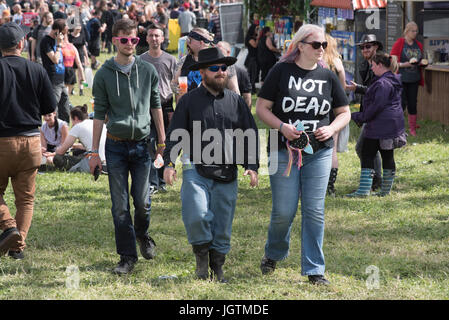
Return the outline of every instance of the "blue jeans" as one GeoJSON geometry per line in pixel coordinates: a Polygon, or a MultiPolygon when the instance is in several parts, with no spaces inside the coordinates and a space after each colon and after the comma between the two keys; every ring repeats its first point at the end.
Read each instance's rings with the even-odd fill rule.
{"type": "Polygon", "coordinates": [[[106,161],[108,169],[108,175],[112,204],[112,213],[115,229],[115,236],[117,251],[119,255],[137,258],[136,241],[136,237],[141,238],[145,236],[149,227],[150,222],[151,204],[149,194],[149,185],[150,159],[147,138],[137,142],[117,141],[107,138],[105,148],[106,161]],[[131,175],[131,194],[133,201],[135,210],[134,217],[134,226],[130,213],[129,188],[128,180],[129,172],[131,175]]]}
{"type": "Polygon", "coordinates": [[[229,183],[223,183],[217,182],[212,179],[205,178],[198,174],[194,166],[189,164],[183,166],[183,179],[181,191],[182,211],[182,217],[186,230],[189,243],[193,245],[199,245],[212,242],[210,249],[213,249],[223,254],[227,254],[231,247],[230,242],[232,230],[232,224],[236,205],[238,185],[237,179],[229,183]]]}
{"type": "Polygon", "coordinates": [[[301,275],[323,275],[325,270],[325,263],[322,247],[324,235],[324,211],[326,190],[330,173],[332,158],[332,148],[324,148],[311,155],[303,155],[303,166],[299,170],[294,162],[289,178],[283,175],[288,163],[288,153],[285,149],[270,155],[269,161],[275,161],[274,157],[277,153],[278,161],[278,171],[270,176],[270,181],[272,192],[272,206],[271,219],[268,231],[268,237],[265,248],[266,257],[278,261],[286,258],[289,252],[290,236],[292,224],[297,212],[299,199],[301,199],[301,213],[302,217],[301,228],[301,275]]]}

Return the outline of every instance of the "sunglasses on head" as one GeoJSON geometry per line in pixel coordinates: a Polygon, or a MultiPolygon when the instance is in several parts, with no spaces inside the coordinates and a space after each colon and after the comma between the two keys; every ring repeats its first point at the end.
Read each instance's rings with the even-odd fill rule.
{"type": "Polygon", "coordinates": [[[133,45],[139,44],[138,43],[140,39],[137,37],[114,37],[113,39],[120,41],[121,44],[125,45],[129,43],[131,43],[133,45]]]}
{"type": "Polygon", "coordinates": [[[360,48],[361,50],[368,49],[368,50],[372,48],[373,45],[371,44],[367,44],[365,45],[360,45],[360,48]]]}
{"type": "Polygon", "coordinates": [[[326,48],[328,44],[327,41],[321,42],[323,43],[316,41],[311,42],[301,41],[302,43],[309,44],[311,45],[313,49],[320,49],[318,48],[323,47],[323,49],[327,49],[326,48]]]}
{"type": "Polygon", "coordinates": [[[219,66],[209,66],[208,69],[209,71],[214,72],[218,72],[218,71],[220,68],[222,72],[225,72],[227,69],[227,65],[223,65],[219,66]]]}
{"type": "Polygon", "coordinates": [[[201,35],[195,32],[190,32],[188,36],[189,37],[193,39],[198,41],[202,41],[206,44],[212,43],[214,42],[207,39],[201,35]]]}

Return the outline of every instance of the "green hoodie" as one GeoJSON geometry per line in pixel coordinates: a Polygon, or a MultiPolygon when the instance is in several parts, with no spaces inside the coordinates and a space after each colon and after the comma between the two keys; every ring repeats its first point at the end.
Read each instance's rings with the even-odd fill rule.
{"type": "Polygon", "coordinates": [[[125,139],[138,140],[144,139],[149,135],[151,118],[150,109],[161,108],[158,86],[158,75],[156,70],[153,65],[140,59],[140,57],[136,57],[129,75],[121,71],[116,65],[113,58],[106,61],[95,75],[93,84],[94,108],[94,119],[105,120],[106,114],[108,118],[106,126],[109,133],[117,137],[125,139]]]}

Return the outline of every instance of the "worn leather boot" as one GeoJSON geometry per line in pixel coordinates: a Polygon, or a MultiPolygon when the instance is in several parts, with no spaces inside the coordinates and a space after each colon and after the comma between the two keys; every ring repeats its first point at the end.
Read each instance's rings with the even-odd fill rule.
{"type": "Polygon", "coordinates": [[[226,283],[228,282],[224,277],[222,268],[225,262],[225,254],[220,253],[217,251],[213,249],[212,248],[209,252],[209,263],[212,271],[211,274],[211,280],[217,279],[216,280],[222,283],[226,283]]]}
{"type": "Polygon", "coordinates": [[[210,242],[205,244],[199,245],[192,245],[192,248],[195,255],[196,261],[196,268],[195,272],[198,278],[204,280],[208,278],[209,272],[208,268],[209,266],[209,248],[211,243],[210,242]]]}

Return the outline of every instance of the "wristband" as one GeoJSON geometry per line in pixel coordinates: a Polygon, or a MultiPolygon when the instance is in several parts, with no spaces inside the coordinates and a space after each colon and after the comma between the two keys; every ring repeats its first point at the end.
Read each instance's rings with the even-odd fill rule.
{"type": "Polygon", "coordinates": [[[284,124],[283,122],[280,124],[279,131],[280,132],[282,133],[282,131],[281,131],[284,124]]]}
{"type": "Polygon", "coordinates": [[[99,154],[97,153],[89,152],[88,154],[87,152],[86,158],[90,158],[89,159],[93,157],[99,157],[99,154]]]}
{"type": "Polygon", "coordinates": [[[160,144],[157,144],[157,147],[166,147],[166,144],[164,143],[160,144]]]}
{"type": "Polygon", "coordinates": [[[165,166],[169,168],[174,168],[174,164],[171,162],[170,162],[165,166]]]}

